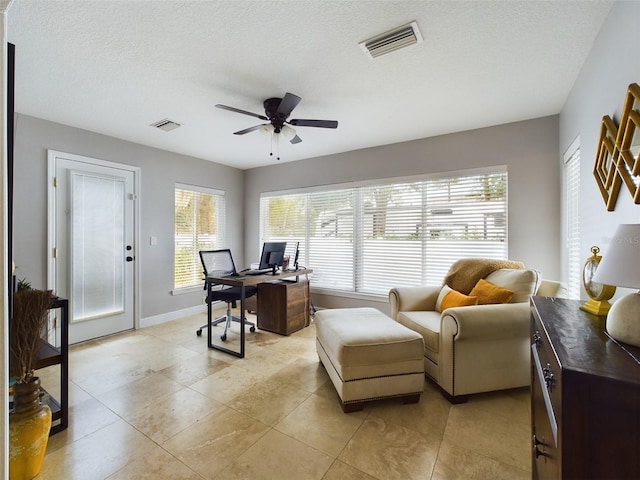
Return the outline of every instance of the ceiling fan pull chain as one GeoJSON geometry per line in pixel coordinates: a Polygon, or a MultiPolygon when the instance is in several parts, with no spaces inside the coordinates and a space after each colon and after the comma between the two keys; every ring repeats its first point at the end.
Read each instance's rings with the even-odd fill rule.
{"type": "Polygon", "coordinates": [[[273,131],[270,136],[270,156],[273,156],[273,131]]]}
{"type": "Polygon", "coordinates": [[[275,131],[273,135],[275,138],[276,154],[277,160],[280,160],[279,153],[279,140],[280,134],[276,134],[275,131]]]}

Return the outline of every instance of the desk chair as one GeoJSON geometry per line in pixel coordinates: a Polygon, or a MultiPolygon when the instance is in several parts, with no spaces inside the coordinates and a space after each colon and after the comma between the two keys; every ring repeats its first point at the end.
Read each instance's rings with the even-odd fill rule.
{"type": "MultiPolygon", "coordinates": [[[[210,276],[218,277],[237,274],[230,249],[222,249],[220,250],[203,250],[199,252],[204,271],[205,277],[210,276]]],[[[211,322],[212,327],[226,321],[224,332],[221,336],[221,341],[226,341],[228,330],[232,321],[240,323],[241,319],[231,314],[231,308],[236,308],[237,302],[241,300],[241,287],[234,286],[230,287],[221,286],[220,289],[208,291],[207,302],[222,301],[227,302],[227,310],[226,315],[217,318],[211,322]]],[[[245,299],[255,295],[257,291],[257,287],[253,286],[245,286],[245,299]]],[[[245,320],[245,324],[250,326],[250,332],[256,332],[255,324],[245,320]]],[[[207,327],[207,323],[199,328],[196,332],[197,336],[201,336],[203,328],[207,327]]],[[[205,291],[207,286],[205,281],[205,291]]]]}

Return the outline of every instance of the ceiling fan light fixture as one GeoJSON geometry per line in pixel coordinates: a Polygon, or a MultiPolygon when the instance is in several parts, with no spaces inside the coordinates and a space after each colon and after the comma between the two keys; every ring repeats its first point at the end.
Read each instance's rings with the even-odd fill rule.
{"type": "Polygon", "coordinates": [[[260,133],[264,135],[269,135],[273,134],[274,130],[274,126],[271,124],[264,124],[259,130],[260,133]]]}
{"type": "Polygon", "coordinates": [[[288,141],[291,141],[296,135],[296,131],[292,128],[287,125],[283,125],[281,132],[282,136],[288,141]]]}
{"type": "Polygon", "coordinates": [[[255,113],[217,103],[214,107],[233,112],[258,118],[270,122],[265,124],[260,124],[234,132],[234,135],[244,135],[248,133],[258,131],[263,135],[269,137],[271,147],[270,152],[270,156],[276,156],[279,161],[279,141],[280,135],[292,144],[297,144],[303,141],[297,134],[296,130],[289,126],[290,125],[305,127],[314,127],[334,129],[338,127],[338,121],[334,120],[300,119],[292,119],[288,120],[293,110],[302,99],[298,96],[287,91],[282,98],[273,97],[266,99],[263,103],[266,116],[260,115],[255,113]]]}

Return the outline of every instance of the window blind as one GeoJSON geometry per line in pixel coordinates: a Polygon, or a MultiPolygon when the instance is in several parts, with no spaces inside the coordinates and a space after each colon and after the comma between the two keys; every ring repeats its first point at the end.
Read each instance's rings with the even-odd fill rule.
{"type": "Polygon", "coordinates": [[[580,148],[578,143],[572,145],[565,155],[564,172],[564,209],[566,240],[565,246],[567,254],[566,259],[567,283],[568,297],[575,299],[579,299],[582,285],[582,261],[580,247],[580,214],[579,210],[580,192],[580,148]]]}
{"type": "Polygon", "coordinates": [[[199,250],[223,248],[225,244],[224,193],[214,190],[182,185],[176,185],[175,192],[175,241],[174,288],[178,289],[202,285],[202,268],[199,256],[199,250]]]}
{"type": "Polygon", "coordinates": [[[72,256],[71,269],[73,290],[72,301],[74,322],[122,312],[125,308],[125,257],[125,179],[106,177],[71,171],[71,240],[72,256]]]}
{"type": "Polygon", "coordinates": [[[314,268],[313,283],[314,287],[346,292],[355,292],[376,295],[387,295],[390,287],[406,285],[439,284],[454,261],[464,257],[507,258],[507,174],[505,170],[488,173],[459,174],[441,178],[413,180],[300,193],[270,193],[261,196],[261,236],[263,241],[300,241],[300,263],[314,268]]]}

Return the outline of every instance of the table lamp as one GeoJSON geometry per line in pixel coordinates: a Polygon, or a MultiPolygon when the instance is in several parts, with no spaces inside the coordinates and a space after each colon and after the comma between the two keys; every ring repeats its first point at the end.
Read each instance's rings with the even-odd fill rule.
{"type": "MultiPolygon", "coordinates": [[[[594,282],[622,287],[640,289],[640,224],[621,224],[617,228],[593,278],[594,282]]],[[[623,296],[612,305],[608,313],[606,321],[606,329],[611,337],[622,342],[640,347],[640,291],[623,296]]]]}

